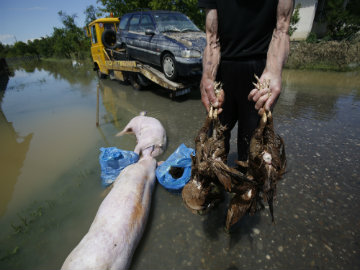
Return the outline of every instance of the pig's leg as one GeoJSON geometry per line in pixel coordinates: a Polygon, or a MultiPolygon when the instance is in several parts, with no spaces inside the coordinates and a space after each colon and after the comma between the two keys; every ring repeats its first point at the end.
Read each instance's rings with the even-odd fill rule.
{"type": "Polygon", "coordinates": [[[131,128],[128,124],[122,131],[116,134],[116,136],[121,136],[127,134],[134,134],[134,132],[132,128],[132,126],[131,128]]]}
{"type": "Polygon", "coordinates": [[[121,132],[117,133],[116,136],[121,136],[125,134],[136,134],[137,130],[139,129],[138,126],[139,121],[139,117],[136,117],[130,120],[130,121],[121,132]]]}

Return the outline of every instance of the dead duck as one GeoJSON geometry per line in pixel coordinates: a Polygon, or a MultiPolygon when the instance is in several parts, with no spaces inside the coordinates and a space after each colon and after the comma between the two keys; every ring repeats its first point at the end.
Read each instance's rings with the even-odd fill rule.
{"type": "Polygon", "coordinates": [[[221,186],[213,169],[212,162],[216,159],[222,160],[227,157],[222,151],[221,140],[217,139],[222,136],[223,130],[224,128],[210,116],[208,116],[203,126],[200,130],[195,140],[195,151],[196,155],[192,157],[192,168],[190,181],[185,185],[182,194],[183,200],[185,204],[192,212],[201,214],[205,212],[218,202],[223,199],[223,189],[221,186]]]}
{"type": "MultiPolygon", "coordinates": [[[[256,128],[250,141],[249,152],[249,158],[247,162],[237,162],[240,166],[247,167],[247,178],[253,179],[256,184],[253,188],[252,197],[248,204],[250,213],[254,213],[258,209],[263,207],[263,200],[268,203],[272,220],[274,222],[273,207],[273,201],[276,195],[276,185],[278,180],[280,180],[285,172],[286,164],[285,144],[280,135],[276,134],[274,130],[273,119],[271,111],[266,111],[262,108],[262,115],[257,128],[256,128]]],[[[260,83],[259,78],[255,76],[258,82],[255,86],[260,90],[270,85],[268,81],[263,84],[260,83]]]]}
{"type": "MultiPolygon", "coordinates": [[[[285,170],[286,162],[284,143],[281,137],[274,132],[273,120],[271,112],[264,111],[250,142],[249,158],[247,162],[237,162],[242,166],[247,168],[246,176],[237,170],[226,165],[227,157],[224,146],[225,142],[224,133],[226,127],[222,126],[217,116],[217,111],[211,108],[209,114],[206,119],[195,140],[195,147],[196,155],[192,159],[192,169],[190,181],[185,186],[182,192],[182,197],[185,204],[192,212],[200,214],[206,212],[224,198],[224,191],[228,192],[232,197],[228,208],[226,220],[226,229],[229,231],[231,227],[236,223],[247,213],[253,214],[260,209],[264,208],[263,204],[263,200],[269,204],[270,211],[273,221],[273,201],[276,191],[276,183],[282,176],[285,170]]],[[[261,85],[258,79],[258,89],[268,87],[268,81],[261,85]]],[[[216,84],[214,89],[221,89],[221,85],[216,84]]]]}
{"type": "Polygon", "coordinates": [[[285,171],[286,165],[286,158],[284,141],[280,136],[274,132],[273,120],[271,111],[265,112],[264,110],[259,126],[250,142],[250,146],[249,163],[248,174],[253,177],[258,184],[260,191],[263,195],[263,199],[268,203],[272,219],[274,222],[273,207],[273,200],[276,194],[276,187],[277,181],[281,179],[285,171]]]}
{"type": "MultiPolygon", "coordinates": [[[[227,128],[220,123],[217,114],[217,110],[211,107],[207,117],[195,140],[195,151],[196,155],[192,158],[192,169],[190,181],[185,186],[182,192],[183,200],[185,204],[192,212],[199,213],[203,213],[210,209],[224,198],[224,191],[232,192],[233,186],[238,186],[238,181],[243,182],[247,178],[235,169],[226,166],[227,156],[225,149],[225,141],[224,132],[227,128]]],[[[215,91],[221,90],[221,83],[215,83],[215,91]]]]}

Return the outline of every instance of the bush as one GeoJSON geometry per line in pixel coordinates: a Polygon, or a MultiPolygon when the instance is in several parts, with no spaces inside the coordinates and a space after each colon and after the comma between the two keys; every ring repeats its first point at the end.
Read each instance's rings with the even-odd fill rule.
{"type": "Polygon", "coordinates": [[[327,24],[328,29],[327,34],[331,39],[336,40],[351,39],[360,29],[360,19],[359,14],[355,12],[360,9],[359,6],[360,6],[359,1],[349,1],[347,6],[343,0],[328,0],[326,4],[325,13],[325,20],[327,24]]]}
{"type": "Polygon", "coordinates": [[[307,38],[306,41],[308,43],[316,43],[317,41],[317,35],[313,32],[311,32],[307,38]]]}
{"type": "Polygon", "coordinates": [[[296,24],[299,22],[300,18],[299,14],[299,10],[301,7],[301,3],[297,4],[292,15],[290,20],[289,35],[292,36],[292,35],[297,29],[296,24]]]}
{"type": "Polygon", "coordinates": [[[322,69],[331,70],[344,71],[358,67],[360,63],[360,41],[351,42],[349,41],[322,41],[317,43],[297,42],[292,42],[289,58],[286,66],[287,68],[304,69],[322,69]]]}

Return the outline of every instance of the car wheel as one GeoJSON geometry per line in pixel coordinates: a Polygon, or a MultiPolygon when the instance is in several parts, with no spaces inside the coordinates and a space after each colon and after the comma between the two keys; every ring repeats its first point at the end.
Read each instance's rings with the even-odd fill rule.
{"type": "Polygon", "coordinates": [[[134,73],[131,74],[130,73],[128,79],[134,90],[141,90],[143,88],[140,81],[139,82],[138,74],[134,73]]]}
{"type": "Polygon", "coordinates": [[[177,74],[176,63],[174,57],[170,54],[168,53],[164,55],[164,56],[162,59],[162,66],[163,72],[166,78],[173,81],[177,78],[177,74]]]}

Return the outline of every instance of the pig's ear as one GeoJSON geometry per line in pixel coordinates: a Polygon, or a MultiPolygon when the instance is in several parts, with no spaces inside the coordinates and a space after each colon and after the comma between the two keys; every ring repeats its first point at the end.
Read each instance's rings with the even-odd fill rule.
{"type": "Polygon", "coordinates": [[[125,129],[122,131],[116,134],[116,136],[121,136],[125,134],[133,134],[134,133],[132,129],[133,128],[128,128],[126,129],[125,129]]]}

